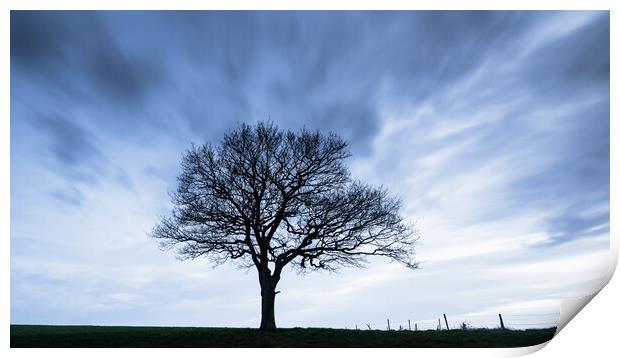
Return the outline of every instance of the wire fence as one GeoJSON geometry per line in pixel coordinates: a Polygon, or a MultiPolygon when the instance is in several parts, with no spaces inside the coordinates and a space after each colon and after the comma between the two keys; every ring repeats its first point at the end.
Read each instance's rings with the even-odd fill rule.
{"type": "Polygon", "coordinates": [[[356,323],[349,326],[345,326],[345,329],[372,330],[412,330],[410,331],[473,329],[504,329],[519,330],[549,328],[557,327],[560,317],[560,312],[555,312],[551,313],[521,314],[471,314],[448,316],[450,315],[443,314],[434,319],[411,319],[395,321],[388,318],[382,322],[376,322],[356,323]]]}

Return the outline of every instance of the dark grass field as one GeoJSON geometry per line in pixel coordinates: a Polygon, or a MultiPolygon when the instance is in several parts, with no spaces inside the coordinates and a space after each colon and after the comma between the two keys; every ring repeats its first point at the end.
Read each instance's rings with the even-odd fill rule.
{"type": "Polygon", "coordinates": [[[11,348],[26,347],[207,347],[328,347],[521,347],[539,344],[550,340],[555,332],[555,328],[518,331],[493,329],[437,331],[377,331],[310,328],[300,328],[280,329],[276,332],[267,333],[247,328],[192,328],[168,327],[78,326],[11,325],[11,348]]]}

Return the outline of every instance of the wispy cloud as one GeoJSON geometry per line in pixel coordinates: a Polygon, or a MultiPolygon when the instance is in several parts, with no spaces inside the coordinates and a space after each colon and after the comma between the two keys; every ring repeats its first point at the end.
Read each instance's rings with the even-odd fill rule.
{"type": "Polygon", "coordinates": [[[160,252],[146,234],[159,216],[169,209],[167,192],[174,187],[181,152],[192,142],[219,141],[223,132],[238,123],[270,119],[283,128],[307,127],[340,133],[351,144],[353,176],[386,188],[403,198],[405,216],[420,228],[423,238],[418,253],[423,269],[413,272],[379,261],[366,270],[346,270],[339,275],[313,274],[299,278],[287,272],[277,301],[278,320],[282,326],[335,326],[384,320],[386,316],[430,318],[447,310],[456,313],[549,311],[562,298],[594,288],[606,271],[603,258],[609,243],[609,12],[584,11],[392,12],[28,12],[11,12],[11,316],[14,323],[63,323],[254,326],[259,316],[258,286],[254,271],[244,273],[227,266],[213,270],[203,261],[178,263],[170,254],[160,252]]]}

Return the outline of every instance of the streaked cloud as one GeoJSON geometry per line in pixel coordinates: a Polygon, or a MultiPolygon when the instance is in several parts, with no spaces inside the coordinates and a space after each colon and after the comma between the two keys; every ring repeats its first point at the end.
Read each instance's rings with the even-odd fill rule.
{"type": "Polygon", "coordinates": [[[181,153],[192,143],[217,142],[225,131],[238,123],[270,119],[283,128],[309,127],[338,133],[350,142],[353,156],[350,162],[354,177],[386,188],[403,198],[405,215],[421,229],[423,245],[417,250],[423,269],[413,272],[378,260],[367,270],[345,270],[339,275],[316,273],[301,277],[285,273],[275,313],[280,326],[351,326],[393,317],[431,319],[448,310],[455,315],[536,312],[555,310],[562,297],[582,294],[600,284],[609,242],[609,11],[388,12],[11,12],[11,315],[13,323],[55,323],[253,326],[259,321],[259,301],[256,273],[237,271],[228,266],[212,269],[207,262],[178,262],[168,253],[161,253],[145,234],[170,207],[167,192],[174,188],[181,153]]]}

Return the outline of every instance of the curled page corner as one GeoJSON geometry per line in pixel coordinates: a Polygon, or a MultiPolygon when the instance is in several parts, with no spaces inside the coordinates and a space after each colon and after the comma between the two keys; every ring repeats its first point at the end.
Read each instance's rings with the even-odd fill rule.
{"type": "Polygon", "coordinates": [[[562,301],[560,312],[560,317],[559,321],[555,335],[556,335],[583,309],[602,288],[602,287],[591,294],[580,297],[571,298],[567,298],[562,301]]]}
{"type": "Polygon", "coordinates": [[[618,257],[618,245],[612,241],[609,254],[609,268],[606,277],[601,281],[601,286],[592,293],[584,296],[564,299],[562,302],[560,310],[560,317],[557,329],[555,335],[556,335],[588,304],[610,281],[617,267],[618,257]]]}
{"type": "MultiPolygon", "coordinates": [[[[560,309],[560,317],[554,337],[591,301],[594,296],[599,293],[602,288],[606,284],[603,284],[600,288],[593,293],[585,296],[573,298],[567,298],[562,301],[560,309]]],[[[531,346],[515,348],[508,356],[522,356],[534,353],[544,348],[551,340],[539,344],[531,346]]]]}

